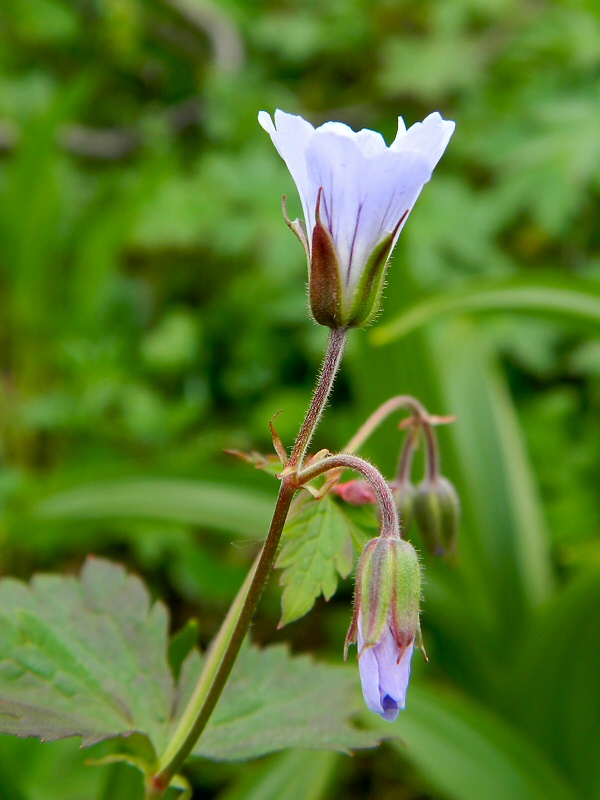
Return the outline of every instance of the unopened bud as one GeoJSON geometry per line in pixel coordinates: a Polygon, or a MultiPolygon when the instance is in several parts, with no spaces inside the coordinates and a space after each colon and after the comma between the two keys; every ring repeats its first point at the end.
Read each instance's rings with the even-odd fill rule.
{"type": "Polygon", "coordinates": [[[396,483],[392,483],[391,486],[395,502],[400,518],[402,530],[405,535],[408,532],[412,524],[414,517],[414,504],[416,492],[415,486],[408,480],[401,480],[396,483]]]}
{"type": "Polygon", "coordinates": [[[360,674],[365,700],[369,708],[389,720],[393,720],[404,705],[410,670],[410,663],[415,639],[419,637],[419,610],[421,594],[421,571],[418,556],[411,544],[398,536],[373,539],[365,546],[357,571],[354,616],[346,638],[345,655],[350,644],[357,641],[360,674]]]}
{"type": "Polygon", "coordinates": [[[425,480],[417,487],[414,502],[414,509],[415,517],[425,545],[429,552],[435,555],[452,555],[456,549],[460,516],[460,501],[456,490],[451,482],[445,478],[440,476],[432,480],[425,480]]]}
{"type": "Polygon", "coordinates": [[[373,504],[377,502],[377,496],[371,484],[366,481],[358,480],[352,480],[344,483],[339,483],[334,486],[332,491],[349,504],[359,506],[367,504],[373,504]]]}

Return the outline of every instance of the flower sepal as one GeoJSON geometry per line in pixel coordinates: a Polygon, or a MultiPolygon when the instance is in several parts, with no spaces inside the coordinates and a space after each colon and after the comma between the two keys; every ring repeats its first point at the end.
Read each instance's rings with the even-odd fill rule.
{"type": "Polygon", "coordinates": [[[315,215],[315,224],[313,229],[311,253],[309,257],[309,296],[311,311],[316,322],[334,329],[346,327],[343,314],[341,273],[339,261],[331,233],[323,223],[321,219],[320,209],[322,190],[320,190],[318,196],[315,215]]]}
{"type": "Polygon", "coordinates": [[[410,528],[414,519],[414,507],[416,492],[416,487],[407,479],[401,479],[390,484],[400,519],[402,532],[406,535],[410,528]]]}
{"type": "Polygon", "coordinates": [[[382,239],[373,250],[366,264],[360,280],[351,299],[352,305],[345,321],[347,327],[364,327],[370,324],[377,315],[380,307],[388,264],[396,241],[399,229],[408,214],[407,210],[394,230],[382,239]]]}
{"type": "Polygon", "coordinates": [[[298,218],[292,221],[287,212],[287,199],[285,194],[282,199],[282,211],[285,223],[296,236],[298,238],[304,249],[309,267],[310,269],[310,248],[306,228],[304,221],[298,218]]]}

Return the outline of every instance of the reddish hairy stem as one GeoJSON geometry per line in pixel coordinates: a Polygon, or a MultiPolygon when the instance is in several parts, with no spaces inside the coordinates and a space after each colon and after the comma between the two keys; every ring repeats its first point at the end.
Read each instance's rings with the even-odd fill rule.
{"type": "Polygon", "coordinates": [[[327,402],[329,396],[343,356],[348,334],[348,328],[331,329],[328,349],[321,370],[319,378],[311,404],[299,433],[287,466],[288,470],[295,470],[301,468],[306,452],[327,402]]]}
{"type": "MultiPolygon", "coordinates": [[[[368,418],[345,448],[345,452],[352,453],[361,446],[381,423],[397,409],[410,409],[418,421],[418,427],[423,430],[426,444],[426,473],[429,480],[435,480],[439,475],[440,470],[438,446],[431,420],[437,418],[431,418],[426,408],[415,398],[409,395],[398,395],[385,402],[368,418]]],[[[410,466],[410,460],[417,442],[409,439],[402,454],[399,472],[407,470],[410,466]]],[[[442,421],[442,417],[437,420],[442,421]]]]}
{"type": "Polygon", "coordinates": [[[346,453],[341,453],[325,457],[320,461],[305,468],[298,475],[299,483],[304,484],[324,473],[334,469],[350,469],[360,472],[372,486],[376,494],[381,513],[381,536],[400,536],[400,526],[398,514],[393,495],[389,485],[378,469],[369,462],[357,456],[346,453]]]}

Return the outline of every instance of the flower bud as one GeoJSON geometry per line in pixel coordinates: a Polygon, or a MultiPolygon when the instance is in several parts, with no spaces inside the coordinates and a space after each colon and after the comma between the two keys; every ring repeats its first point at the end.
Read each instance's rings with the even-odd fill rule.
{"type": "Polygon", "coordinates": [[[414,502],[414,509],[415,517],[425,545],[428,551],[435,555],[441,556],[454,554],[456,548],[460,515],[460,501],[457,493],[452,483],[445,478],[440,476],[432,480],[425,480],[417,487],[414,502]]]}
{"type": "Polygon", "coordinates": [[[346,502],[352,505],[359,506],[369,504],[373,504],[377,502],[377,496],[371,484],[363,480],[351,480],[343,483],[339,483],[334,486],[332,491],[346,502]]]}
{"type": "Polygon", "coordinates": [[[414,504],[416,492],[415,486],[408,480],[401,480],[391,484],[392,491],[397,509],[399,514],[403,533],[406,534],[409,530],[412,524],[414,517],[414,504]]]}
{"type": "Polygon", "coordinates": [[[356,641],[358,645],[359,668],[364,697],[368,708],[391,722],[396,718],[400,709],[404,708],[414,642],[419,633],[419,609],[421,593],[421,571],[417,554],[411,544],[398,537],[380,537],[370,541],[365,547],[357,569],[354,616],[346,638],[345,657],[349,645],[356,641]]]}

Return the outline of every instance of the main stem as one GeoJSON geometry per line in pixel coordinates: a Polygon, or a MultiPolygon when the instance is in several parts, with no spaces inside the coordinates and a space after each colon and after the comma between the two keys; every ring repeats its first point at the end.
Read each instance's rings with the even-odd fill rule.
{"type": "Polygon", "coordinates": [[[270,527],[261,552],[236,598],[209,651],[202,674],[177,728],[165,752],[158,762],[157,770],[147,790],[147,797],[160,797],[191,752],[208,721],[226,684],[261,597],[275,559],[279,543],[293,497],[299,487],[298,472],[302,465],[308,447],[327,402],[340,365],[347,339],[347,329],[331,330],[326,354],[311,403],[299,433],[283,478],[270,527]]]}

